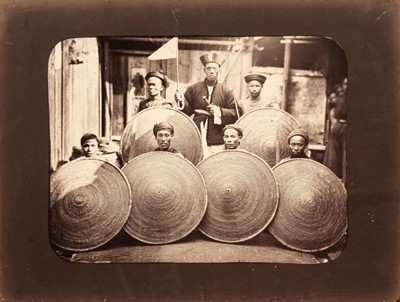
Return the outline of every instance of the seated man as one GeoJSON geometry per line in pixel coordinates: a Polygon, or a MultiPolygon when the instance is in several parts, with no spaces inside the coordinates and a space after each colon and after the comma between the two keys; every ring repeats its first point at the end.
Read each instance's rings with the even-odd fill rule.
{"type": "Polygon", "coordinates": [[[224,127],[222,131],[223,134],[224,148],[226,150],[240,149],[240,142],[243,136],[243,130],[239,127],[234,124],[229,124],[224,127]]]}
{"type": "Polygon", "coordinates": [[[174,127],[168,122],[161,122],[156,124],[155,124],[153,128],[153,133],[157,142],[158,146],[154,151],[164,151],[173,153],[179,156],[184,157],[181,153],[171,146],[172,141],[174,134],[174,127]]]}
{"type": "Polygon", "coordinates": [[[281,162],[285,161],[292,158],[310,158],[305,154],[305,150],[309,142],[309,137],[307,131],[301,128],[292,131],[288,136],[288,143],[291,150],[291,155],[287,157],[282,159],[281,162]]]}
{"type": "Polygon", "coordinates": [[[172,108],[174,107],[174,101],[169,101],[162,97],[161,94],[162,90],[167,87],[167,81],[165,75],[159,72],[149,72],[145,78],[147,82],[147,89],[149,97],[139,103],[139,107],[138,112],[150,107],[161,106],[172,108]]]}
{"type": "Polygon", "coordinates": [[[118,167],[122,167],[122,161],[119,152],[105,152],[100,145],[100,142],[96,135],[92,133],[87,133],[82,136],[80,140],[81,148],[73,147],[72,156],[68,159],[71,161],[80,158],[84,157],[89,158],[98,158],[104,160],[113,164],[118,167]]]}

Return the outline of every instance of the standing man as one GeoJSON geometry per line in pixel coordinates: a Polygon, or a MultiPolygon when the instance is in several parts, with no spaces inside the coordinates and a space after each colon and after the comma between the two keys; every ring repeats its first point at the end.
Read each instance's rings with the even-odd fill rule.
{"type": "Polygon", "coordinates": [[[139,103],[139,107],[138,112],[150,107],[163,106],[173,108],[175,102],[167,100],[161,96],[161,92],[167,87],[167,81],[165,75],[161,73],[156,71],[156,72],[152,71],[147,74],[145,78],[147,83],[147,89],[149,97],[147,99],[143,100],[139,103]]]}
{"type": "Polygon", "coordinates": [[[277,104],[269,101],[265,99],[261,98],[261,94],[266,78],[265,76],[260,74],[252,73],[253,74],[246,75],[244,79],[247,84],[248,92],[249,90],[249,95],[244,99],[240,101],[241,106],[244,114],[251,111],[256,109],[269,107],[280,108],[277,104]]]}
{"type": "Polygon", "coordinates": [[[305,153],[306,147],[308,146],[309,140],[309,136],[306,130],[300,128],[292,131],[288,136],[288,143],[291,150],[291,155],[287,157],[282,159],[281,162],[288,160],[292,158],[309,158],[305,153]]]}
{"type": "Polygon", "coordinates": [[[175,100],[178,102],[184,102],[184,107],[182,111],[189,116],[194,115],[193,119],[202,134],[203,143],[208,146],[208,152],[212,154],[217,152],[223,149],[224,143],[221,134],[225,125],[234,123],[238,118],[238,108],[232,90],[228,88],[223,84],[218,82],[218,77],[221,67],[225,60],[216,53],[206,53],[200,56],[200,60],[204,68],[205,80],[194,84],[189,87],[183,96],[178,90],[175,94],[175,100]]]}
{"type": "Polygon", "coordinates": [[[324,165],[331,169],[345,184],[346,180],[346,139],[347,117],[347,78],[345,78],[340,87],[336,92],[336,99],[328,104],[329,107],[333,114],[332,125],[328,140],[326,151],[324,158],[324,165]]]}

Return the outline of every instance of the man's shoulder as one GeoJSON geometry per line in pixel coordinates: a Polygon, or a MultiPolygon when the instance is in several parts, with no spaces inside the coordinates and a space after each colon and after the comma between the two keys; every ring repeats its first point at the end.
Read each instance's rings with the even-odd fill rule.
{"type": "Polygon", "coordinates": [[[194,88],[205,87],[205,82],[203,81],[200,81],[196,82],[189,86],[188,88],[194,88]]]}
{"type": "Polygon", "coordinates": [[[216,82],[218,83],[215,86],[215,87],[220,89],[225,92],[233,92],[233,89],[226,85],[220,82],[216,82]]]}
{"type": "Polygon", "coordinates": [[[148,99],[141,100],[139,103],[139,105],[144,104],[145,104],[150,101],[150,98],[146,98],[148,99]]]}

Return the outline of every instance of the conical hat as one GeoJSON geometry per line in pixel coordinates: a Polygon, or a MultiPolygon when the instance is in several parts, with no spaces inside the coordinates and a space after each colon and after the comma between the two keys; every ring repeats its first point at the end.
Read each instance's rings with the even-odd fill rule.
{"type": "Polygon", "coordinates": [[[127,125],[124,130],[121,139],[121,155],[124,162],[126,163],[133,158],[144,153],[155,150],[158,146],[153,133],[153,128],[155,124],[162,122],[170,122],[174,128],[174,134],[172,146],[185,156],[184,157],[196,165],[202,158],[201,138],[200,133],[196,125],[188,116],[176,109],[160,107],[151,107],[136,114],[133,118],[127,125]]]}
{"type": "Polygon", "coordinates": [[[195,229],[200,222],[206,210],[207,204],[207,195],[204,180],[195,166],[187,160],[172,153],[160,151],[155,151],[137,156],[121,169],[130,183],[132,194],[132,209],[124,230],[132,237],[146,243],[155,244],[163,244],[173,242],[183,238],[195,229]]]}
{"type": "Polygon", "coordinates": [[[127,219],[131,209],[130,187],[125,177],[117,167],[100,159],[87,159],[83,158],[70,162],[62,166],[51,175],[50,184],[50,233],[51,241],[56,245],[64,249],[74,251],[86,251],[100,246],[108,242],[121,230],[127,219]]]}
{"type": "Polygon", "coordinates": [[[332,246],[340,240],[344,234],[347,228],[347,194],[343,185],[333,172],[321,164],[310,159],[290,159],[279,164],[273,168],[274,173],[279,185],[280,193],[280,198],[279,207],[274,219],[270,225],[269,230],[274,237],[283,244],[293,249],[306,252],[314,252],[323,250],[332,246]]]}
{"type": "Polygon", "coordinates": [[[227,150],[212,155],[199,163],[198,168],[205,180],[207,188],[208,200],[208,205],[206,213],[199,227],[200,231],[207,236],[215,240],[223,242],[241,242],[252,238],[261,232],[271,221],[277,209],[278,203],[278,189],[276,181],[271,168],[259,157],[246,151],[232,150],[227,150]]]}
{"type": "Polygon", "coordinates": [[[295,129],[300,127],[300,123],[290,114],[282,110],[274,108],[261,108],[249,112],[240,117],[236,124],[243,129],[244,134],[241,143],[242,148],[259,156],[262,158],[272,167],[283,158],[289,156],[291,152],[287,140],[288,135],[295,129]]]}

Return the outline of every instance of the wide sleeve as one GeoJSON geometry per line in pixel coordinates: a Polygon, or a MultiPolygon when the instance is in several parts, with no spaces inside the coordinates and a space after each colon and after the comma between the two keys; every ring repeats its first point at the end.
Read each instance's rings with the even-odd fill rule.
{"type": "Polygon", "coordinates": [[[225,93],[224,102],[220,107],[221,109],[222,117],[222,125],[232,124],[236,122],[238,118],[237,114],[237,110],[239,110],[239,105],[237,101],[235,99],[232,90],[227,89],[225,93]]]}
{"type": "Polygon", "coordinates": [[[193,87],[189,87],[186,91],[184,95],[184,107],[182,111],[184,113],[189,116],[191,116],[194,112],[194,94],[193,87]]]}

